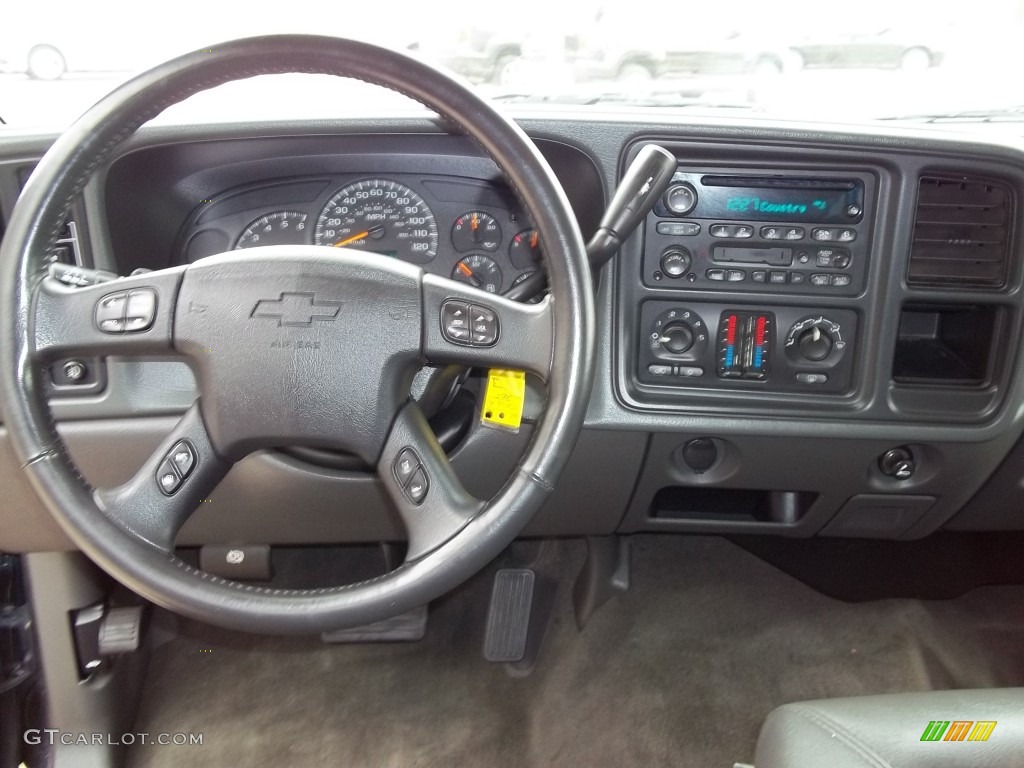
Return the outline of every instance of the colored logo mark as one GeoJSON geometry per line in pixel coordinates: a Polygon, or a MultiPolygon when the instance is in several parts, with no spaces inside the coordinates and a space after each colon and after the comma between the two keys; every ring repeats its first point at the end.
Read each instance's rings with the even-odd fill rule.
{"type": "Polygon", "coordinates": [[[920,741],[936,742],[941,741],[988,741],[997,725],[997,721],[930,721],[921,736],[920,741]]]}

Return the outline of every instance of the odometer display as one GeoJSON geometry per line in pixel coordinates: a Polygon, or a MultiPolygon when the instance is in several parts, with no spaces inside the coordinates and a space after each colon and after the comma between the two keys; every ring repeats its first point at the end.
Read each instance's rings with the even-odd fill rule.
{"type": "Polygon", "coordinates": [[[388,179],[372,178],[355,182],[339,190],[327,201],[316,222],[315,242],[319,245],[360,249],[396,257],[415,264],[427,264],[437,255],[438,233],[433,213],[422,198],[406,186],[388,179]]]}

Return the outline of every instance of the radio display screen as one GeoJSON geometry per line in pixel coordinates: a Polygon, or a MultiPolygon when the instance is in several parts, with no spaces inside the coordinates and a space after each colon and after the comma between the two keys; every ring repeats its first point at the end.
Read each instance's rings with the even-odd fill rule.
{"type": "Polygon", "coordinates": [[[737,177],[715,177],[706,176],[702,180],[697,207],[690,215],[710,219],[827,223],[832,224],[857,222],[861,219],[863,194],[860,182],[801,179],[745,179],[737,177]]]}

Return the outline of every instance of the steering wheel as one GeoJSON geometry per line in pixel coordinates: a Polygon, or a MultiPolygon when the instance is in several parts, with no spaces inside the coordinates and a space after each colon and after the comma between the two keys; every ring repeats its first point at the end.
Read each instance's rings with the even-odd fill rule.
{"type": "Polygon", "coordinates": [[[60,136],[42,159],[20,197],[0,251],[0,276],[5,308],[0,317],[0,390],[5,424],[33,488],[68,535],[99,566],[140,595],[175,612],[224,627],[270,633],[311,633],[366,624],[424,605],[476,573],[510,543],[551,492],[581,429],[593,377],[593,290],[582,238],[566,198],[548,165],[522,130],[456,79],[408,56],[364,43],[327,37],[282,35],[239,40],[171,60],[115,89],[60,136]],[[45,254],[54,246],[65,214],[92,174],[138,127],[170,105],[216,85],[257,75],[300,72],[338,75],[387,87],[419,101],[468,134],[493,159],[532,216],[549,261],[551,296],[539,305],[520,304],[429,273],[396,259],[358,251],[314,246],[273,246],[217,255],[193,263],[80,288],[67,287],[46,274],[45,254]],[[230,581],[192,568],[173,553],[176,532],[236,461],[259,449],[289,444],[344,449],[376,467],[379,482],[404,521],[410,545],[403,565],[379,578],[340,587],[289,591],[230,581]],[[71,355],[141,356],[183,354],[195,372],[200,396],[132,479],[117,488],[93,489],[78,472],[55,428],[43,386],[46,364],[71,355]],[[527,450],[501,491],[486,503],[471,496],[455,474],[409,390],[414,373],[426,362],[519,369],[535,373],[546,382],[547,400],[527,450]],[[482,327],[462,334],[458,311],[472,311],[482,327]]]}

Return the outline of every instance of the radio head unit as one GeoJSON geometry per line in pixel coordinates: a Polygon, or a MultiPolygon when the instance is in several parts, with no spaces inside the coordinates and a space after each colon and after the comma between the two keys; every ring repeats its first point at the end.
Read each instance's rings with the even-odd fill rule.
{"type": "Polygon", "coordinates": [[[831,295],[857,295],[863,288],[869,254],[871,209],[874,192],[874,177],[867,173],[777,172],[767,176],[746,172],[728,173],[718,169],[680,169],[647,219],[643,265],[643,283],[652,287],[685,290],[722,290],[831,295]]]}

